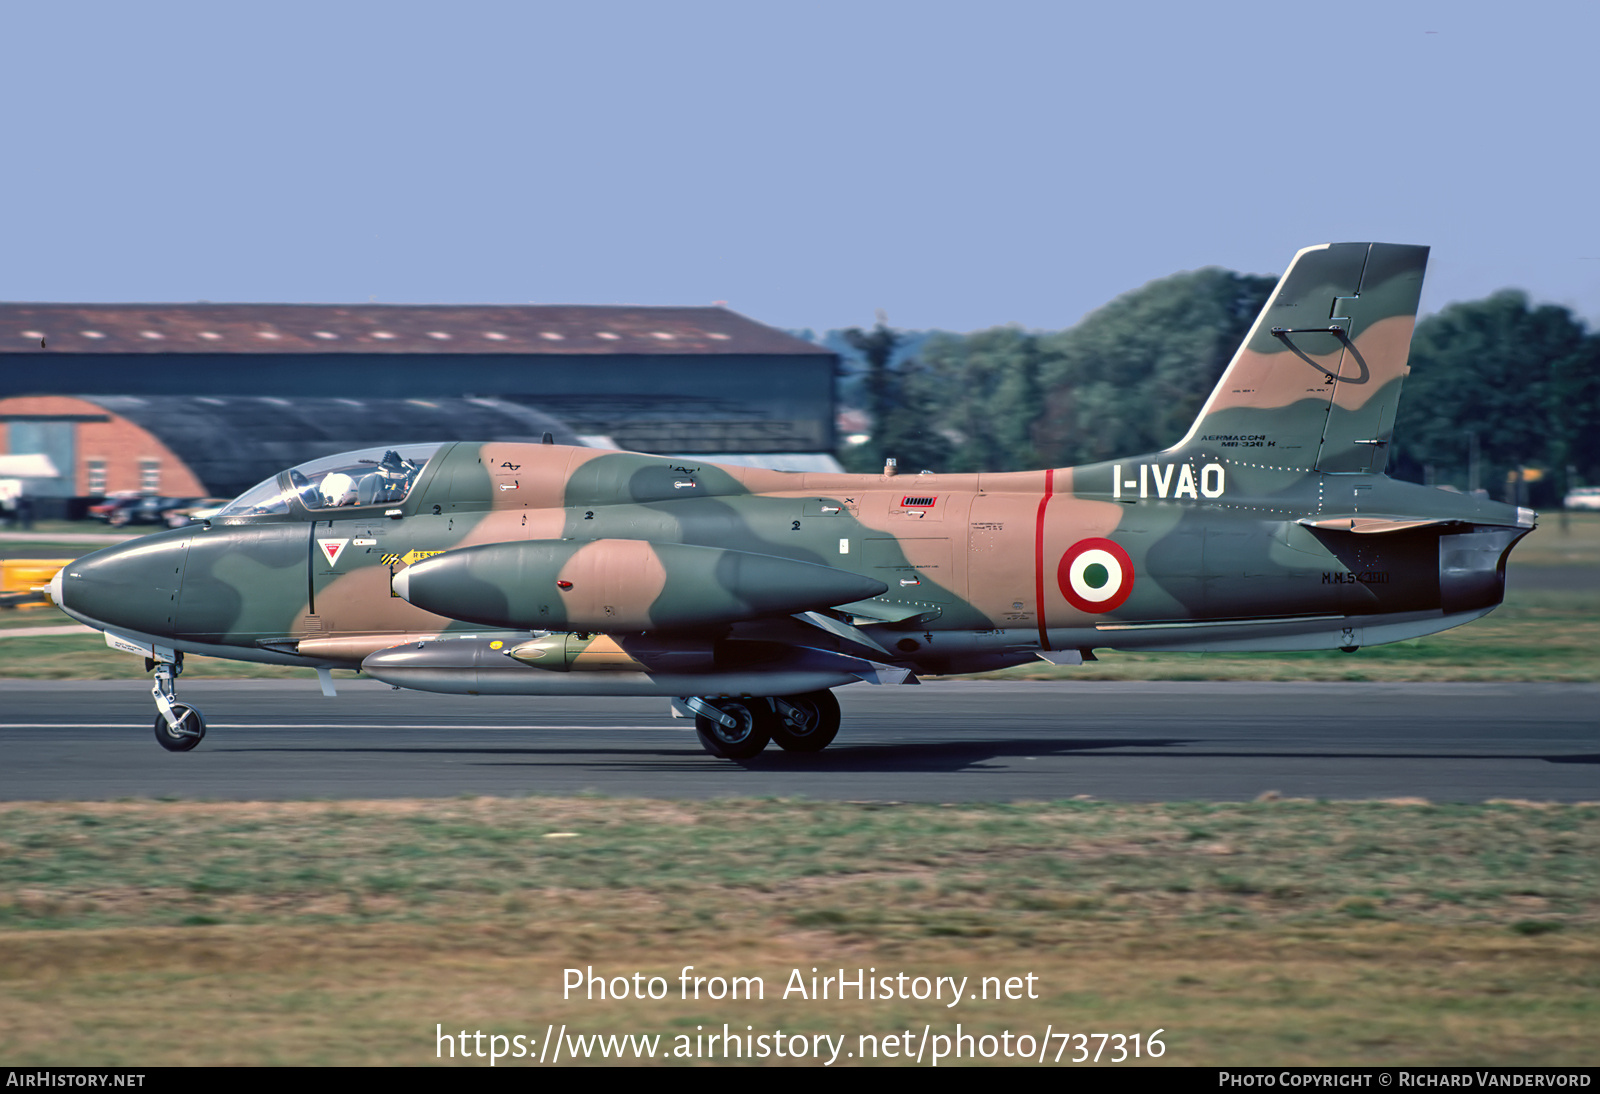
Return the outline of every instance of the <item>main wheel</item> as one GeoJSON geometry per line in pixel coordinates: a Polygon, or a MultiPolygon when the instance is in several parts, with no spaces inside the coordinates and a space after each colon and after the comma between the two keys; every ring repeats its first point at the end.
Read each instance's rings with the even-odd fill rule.
{"type": "Polygon", "coordinates": [[[168,725],[165,717],[158,715],[154,724],[155,739],[164,749],[174,752],[189,751],[198,745],[205,735],[206,723],[198,710],[185,704],[173,704],[173,710],[178,720],[178,732],[168,725]]]}
{"type": "Polygon", "coordinates": [[[765,748],[771,737],[773,716],[765,700],[739,700],[723,699],[712,704],[720,711],[732,717],[737,724],[731,728],[707,716],[697,714],[695,720],[696,732],[704,748],[714,756],[730,759],[746,759],[757,755],[765,748]]]}
{"type": "Polygon", "coordinates": [[[825,748],[834,740],[840,727],[841,713],[837,699],[829,689],[799,695],[780,697],[776,702],[775,720],[771,732],[772,739],[786,751],[805,752],[817,752],[825,748]],[[784,702],[794,710],[788,712],[783,706],[784,702]]]}

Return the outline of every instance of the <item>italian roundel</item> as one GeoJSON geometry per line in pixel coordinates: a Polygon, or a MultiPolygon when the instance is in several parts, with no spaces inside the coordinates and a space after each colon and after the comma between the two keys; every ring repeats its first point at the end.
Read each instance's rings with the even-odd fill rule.
{"type": "Polygon", "coordinates": [[[1113,611],[1127,600],[1133,588],[1135,575],[1131,559],[1122,547],[1109,539],[1091,538],[1078,541],[1063,556],[1058,567],[1058,582],[1063,595],[1072,606],[1085,613],[1096,614],[1113,611]]]}

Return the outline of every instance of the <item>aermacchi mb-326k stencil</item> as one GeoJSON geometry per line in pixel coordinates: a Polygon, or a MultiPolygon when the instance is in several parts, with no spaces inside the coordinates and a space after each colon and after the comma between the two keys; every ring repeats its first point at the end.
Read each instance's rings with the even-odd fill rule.
{"type": "Polygon", "coordinates": [[[855,475],[783,472],[542,443],[401,444],[321,459],[285,471],[245,493],[202,526],[162,532],[82,557],[53,578],[52,600],[154,669],[157,741],[174,752],[192,749],[206,733],[202,715],[173,694],[185,652],[309,668],[352,668],[399,687],[447,693],[517,695],[660,695],[693,721],[705,749],[723,758],[749,758],[774,741],[787,750],[818,751],[835,738],[841,717],[832,689],[848,683],[915,684],[919,673],[967,673],[1033,661],[1076,662],[1098,649],[1220,651],[1347,650],[1426,635],[1479,618],[1502,601],[1507,553],[1535,525],[1532,511],[1391,479],[1384,473],[1426,261],[1422,246],[1347,242],[1299,251],[1185,437],[1165,451],[1079,467],[992,474],[855,475]]]}

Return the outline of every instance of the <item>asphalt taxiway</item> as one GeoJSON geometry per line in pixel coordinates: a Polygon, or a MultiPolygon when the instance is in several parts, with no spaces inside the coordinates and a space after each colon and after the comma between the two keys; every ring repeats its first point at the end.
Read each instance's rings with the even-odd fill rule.
{"type": "Polygon", "coordinates": [[[95,800],[173,796],[192,799],[338,799],[582,793],[648,797],[787,796],[821,799],[934,801],[1049,800],[1085,795],[1107,800],[1250,800],[1264,794],[1330,799],[1417,797],[1437,802],[1478,802],[1494,798],[1565,801],[1600,800],[1600,685],[1299,683],[930,682],[918,687],[852,687],[839,690],[845,723],[836,743],[819,755],[786,754],[775,747],[741,766],[703,753],[688,722],[668,717],[666,699],[461,697],[397,691],[371,681],[340,681],[338,698],[327,698],[308,680],[181,681],[179,698],[202,709],[212,728],[192,753],[168,754],[153,739],[154,709],[147,686],[136,682],[0,681],[0,800],[95,800]]]}

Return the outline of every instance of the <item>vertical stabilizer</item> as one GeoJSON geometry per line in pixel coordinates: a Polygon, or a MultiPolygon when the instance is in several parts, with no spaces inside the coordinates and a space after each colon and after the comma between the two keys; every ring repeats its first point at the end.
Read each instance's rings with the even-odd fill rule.
{"type": "Polygon", "coordinates": [[[1428,252],[1427,247],[1376,243],[1343,243],[1305,248],[1295,257],[1179,448],[1248,446],[1263,462],[1286,469],[1331,472],[1383,472],[1386,463],[1428,252]]]}

